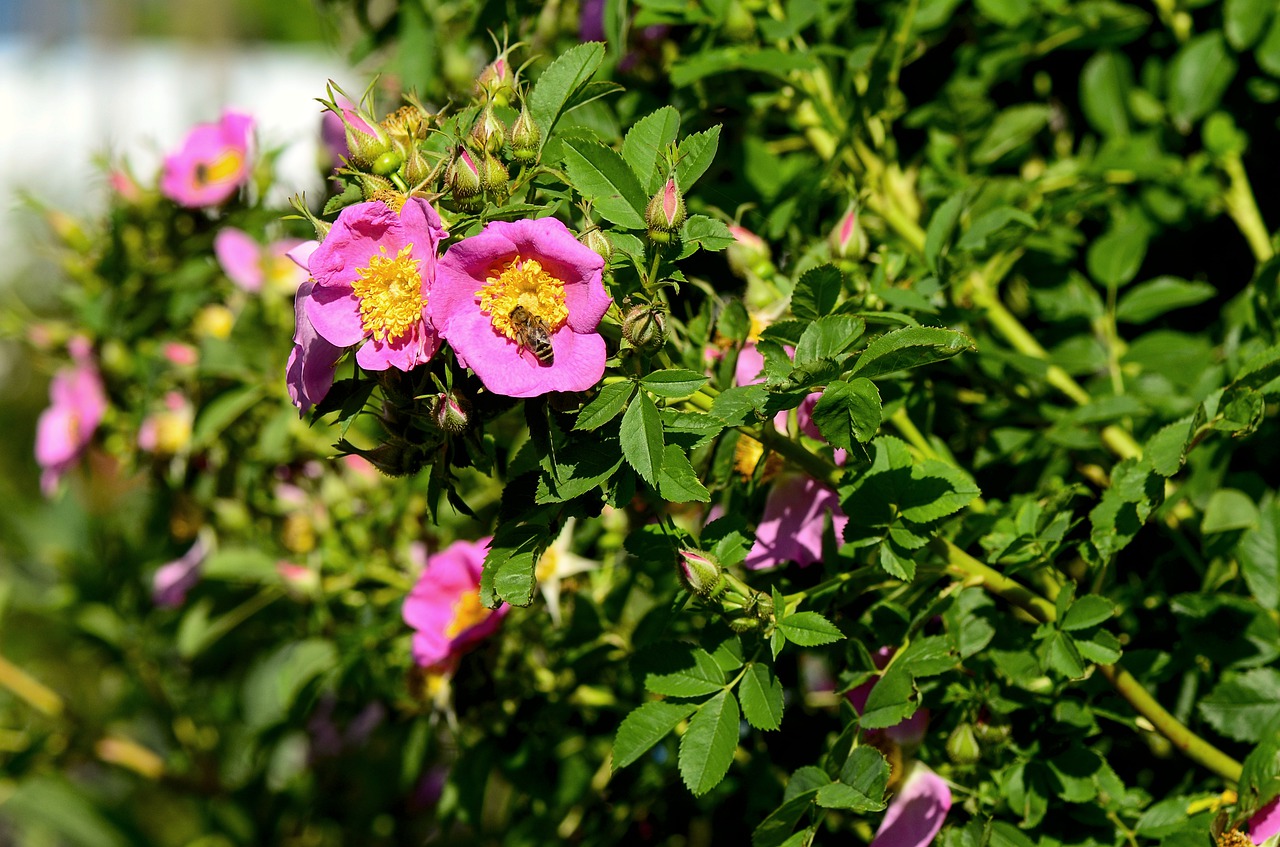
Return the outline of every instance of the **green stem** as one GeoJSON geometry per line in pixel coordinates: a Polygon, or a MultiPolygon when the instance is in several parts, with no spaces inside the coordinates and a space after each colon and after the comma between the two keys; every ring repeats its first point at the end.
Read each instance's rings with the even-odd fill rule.
{"type": "Polygon", "coordinates": [[[1224,199],[1228,212],[1248,242],[1255,257],[1259,263],[1269,261],[1275,253],[1271,238],[1260,212],[1248,177],[1239,154],[1233,153],[1224,158],[1221,164],[1229,179],[1229,185],[1224,199]]]}
{"type": "MultiPolygon", "coordinates": [[[[1231,782],[1239,782],[1242,765],[1196,734],[1160,705],[1132,674],[1117,664],[1098,666],[1100,671],[1122,697],[1162,735],[1189,758],[1231,782]]],[[[947,569],[955,574],[979,581],[985,589],[1026,611],[1037,620],[1046,623],[1056,620],[1056,607],[1046,599],[974,558],[949,541],[936,537],[929,546],[946,561],[947,569]]]]}
{"type": "Polygon", "coordinates": [[[811,452],[801,444],[776,431],[770,422],[761,427],[737,427],[743,433],[760,441],[769,449],[775,452],[817,480],[833,488],[838,486],[845,472],[842,468],[811,452]]]}

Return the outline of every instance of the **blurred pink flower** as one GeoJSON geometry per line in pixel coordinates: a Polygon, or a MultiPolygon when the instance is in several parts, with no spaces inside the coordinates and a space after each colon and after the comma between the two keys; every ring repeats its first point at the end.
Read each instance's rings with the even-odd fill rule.
{"type": "Polygon", "coordinates": [[[345,207],[321,244],[310,254],[307,266],[314,285],[306,296],[299,290],[300,307],[317,337],[340,349],[360,344],[355,360],[363,369],[379,371],[393,367],[406,372],[428,361],[439,347],[437,334],[427,316],[428,297],[436,277],[436,253],[439,242],[446,234],[437,213],[427,200],[409,197],[398,211],[380,200],[345,207]]]}
{"type": "Polygon", "coordinates": [[[199,582],[203,565],[210,551],[210,546],[202,535],[183,556],[160,567],[154,574],[152,584],[152,598],[155,605],[167,608],[177,608],[184,603],[188,592],[199,582]]]}
{"type": "Polygon", "coordinates": [[[483,562],[491,537],[474,542],[461,540],[426,559],[426,565],[415,586],[404,602],[402,613],[406,623],[416,631],[413,640],[413,657],[420,666],[431,668],[451,665],[463,654],[496,631],[509,610],[505,605],[496,610],[487,609],[480,603],[479,590],[483,562]]]}
{"type": "MultiPolygon", "coordinates": [[[[848,519],[840,509],[838,495],[834,490],[808,476],[789,474],[779,479],[767,495],[764,512],[756,531],[756,539],[743,564],[750,569],[764,569],[792,561],[803,567],[820,561],[827,514],[830,514],[836,538],[841,539],[848,519]]],[[[740,351],[735,367],[735,379],[741,386],[761,382],[765,359],[755,345],[749,343],[740,351]]],[[[806,397],[797,411],[797,422],[800,430],[809,437],[822,438],[812,420],[812,409],[821,395],[814,393],[806,397]]],[[[787,411],[781,411],[774,418],[775,427],[782,433],[787,429],[787,411]]]]}
{"type": "Polygon", "coordinates": [[[1255,845],[1260,845],[1279,834],[1280,834],[1280,795],[1260,808],[1249,820],[1249,834],[1255,845]]]}
{"type": "Polygon", "coordinates": [[[553,218],[489,223],[481,233],[452,245],[440,261],[428,311],[441,336],[450,342],[461,363],[472,369],[490,392],[513,397],[532,397],[555,391],[583,391],[597,384],[603,375],[607,347],[596,327],[613,301],[602,284],[603,258],[578,241],[562,222],[553,218]],[[540,322],[550,345],[550,355],[536,356],[527,331],[533,322],[540,322]],[[513,317],[517,309],[523,310],[526,318],[513,317]]]}
{"type": "Polygon", "coordinates": [[[284,239],[262,246],[248,233],[232,227],[225,227],[218,232],[214,242],[215,255],[226,276],[241,289],[250,292],[257,292],[261,290],[265,281],[273,282],[282,289],[292,292],[307,279],[306,269],[298,266],[287,257],[289,253],[304,242],[300,239],[284,239]]]}
{"type": "Polygon", "coordinates": [[[177,342],[166,342],[163,346],[162,351],[164,356],[170,363],[180,367],[191,366],[198,362],[198,352],[196,348],[190,345],[177,342]]]}
{"type": "Polygon", "coordinates": [[[951,792],[946,782],[924,764],[916,762],[911,767],[909,774],[890,802],[884,818],[869,847],[927,847],[940,831],[952,804],[951,792]]]}
{"type": "Polygon", "coordinates": [[[74,364],[56,374],[50,384],[50,406],[40,415],[37,425],[35,457],[42,470],[41,487],[45,496],[53,496],[63,474],[72,467],[87,447],[106,413],[108,402],[98,370],[92,359],[91,347],[87,339],[76,337],[68,344],[74,364]]]}
{"type": "Polygon", "coordinates": [[[165,158],[160,188],[164,195],[178,204],[189,207],[215,206],[227,200],[247,181],[250,173],[249,149],[254,122],[251,116],[227,111],[217,124],[199,124],[190,131],[179,150],[165,158]]]}
{"type": "Polygon", "coordinates": [[[189,400],[181,392],[172,391],[165,394],[163,410],[148,415],[141,424],[138,436],[138,446],[144,451],[167,455],[173,455],[185,448],[190,441],[194,424],[195,410],[189,400]]]}

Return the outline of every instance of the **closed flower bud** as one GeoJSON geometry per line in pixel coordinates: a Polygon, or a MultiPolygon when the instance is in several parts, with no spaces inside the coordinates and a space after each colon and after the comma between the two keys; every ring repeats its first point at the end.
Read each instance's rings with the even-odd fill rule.
{"type": "Polygon", "coordinates": [[[506,168],[499,159],[491,154],[485,154],[481,172],[481,183],[484,191],[504,200],[508,192],[508,182],[509,176],[506,168]]]}
{"type": "Polygon", "coordinates": [[[945,745],[947,753],[952,762],[958,765],[970,765],[979,761],[981,757],[981,749],[973,728],[968,722],[958,724],[948,738],[945,745]]]}
{"type": "Polygon", "coordinates": [[[649,304],[641,304],[631,308],[624,317],[622,331],[624,338],[635,347],[647,353],[653,353],[660,349],[665,342],[666,330],[666,318],[665,309],[659,305],[649,304]]]}
{"type": "Polygon", "coordinates": [[[608,263],[613,253],[613,247],[606,235],[597,227],[593,227],[579,236],[578,240],[598,254],[608,263]]]}
{"type": "Polygon", "coordinates": [[[539,129],[526,108],[522,107],[520,114],[510,130],[509,141],[514,158],[521,163],[531,163],[536,159],[541,138],[539,129]]]}
{"type": "Polygon", "coordinates": [[[859,259],[866,255],[869,245],[865,234],[859,224],[857,207],[851,205],[828,236],[828,241],[833,255],[839,258],[850,259],[859,259]]]}
{"type": "Polygon", "coordinates": [[[491,153],[497,153],[501,151],[507,130],[504,124],[495,114],[492,107],[486,107],[473,125],[470,135],[470,140],[475,150],[491,153]]]}
{"type": "Polygon", "coordinates": [[[446,178],[447,185],[456,200],[466,201],[480,194],[483,189],[480,171],[471,155],[465,148],[460,146],[457,151],[454,159],[449,168],[446,178]]]}
{"type": "Polygon", "coordinates": [[[741,278],[747,278],[751,273],[760,274],[763,266],[771,262],[769,247],[759,236],[740,226],[728,227],[735,241],[726,248],[726,255],[730,268],[735,275],[741,278]]]}
{"type": "Polygon", "coordinates": [[[683,223],[686,217],[685,202],[673,175],[660,190],[652,197],[647,206],[645,218],[649,237],[653,242],[665,244],[671,241],[671,234],[677,231],[683,223]]]}
{"type": "Polygon", "coordinates": [[[469,405],[462,397],[455,393],[441,393],[437,395],[432,413],[432,419],[434,423],[441,431],[451,434],[457,434],[466,430],[470,422],[470,412],[469,405]]]}
{"type": "Polygon", "coordinates": [[[505,51],[482,71],[476,82],[477,93],[485,96],[499,105],[508,105],[515,92],[512,73],[505,51]]]}
{"type": "Polygon", "coordinates": [[[416,145],[411,147],[404,163],[403,172],[406,181],[413,187],[421,184],[430,177],[432,168],[421,150],[416,145]]]}
{"type": "Polygon", "coordinates": [[[698,550],[683,549],[679,551],[680,559],[680,574],[685,585],[694,594],[705,599],[713,598],[725,589],[725,580],[721,566],[715,558],[706,552],[698,550]]]}

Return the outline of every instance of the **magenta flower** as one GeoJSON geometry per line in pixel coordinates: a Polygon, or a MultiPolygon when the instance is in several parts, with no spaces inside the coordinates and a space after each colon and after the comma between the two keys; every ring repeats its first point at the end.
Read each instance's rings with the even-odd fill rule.
{"type": "Polygon", "coordinates": [[[160,188],[164,195],[178,204],[188,207],[202,207],[218,205],[232,196],[248,179],[250,172],[249,149],[254,122],[251,116],[227,111],[217,124],[199,124],[190,131],[179,150],[165,159],[160,188]]]}
{"type": "MultiPolygon", "coordinates": [[[[948,784],[924,764],[913,761],[905,781],[898,787],[870,847],[927,847],[940,830],[953,801],[948,784]]],[[[929,714],[927,709],[918,709],[911,717],[891,727],[868,731],[867,742],[879,748],[886,744],[906,749],[909,754],[922,742],[928,723],[929,714]]],[[[867,701],[878,680],[871,680],[849,691],[847,695],[857,714],[862,715],[867,701]]],[[[885,646],[873,653],[873,660],[878,670],[886,667],[896,648],[885,646]]]]}
{"type": "Polygon", "coordinates": [[[240,288],[249,292],[259,292],[265,282],[272,282],[282,289],[292,292],[307,278],[306,268],[300,268],[288,259],[288,253],[303,243],[300,239],[285,239],[274,242],[264,247],[246,232],[232,227],[225,227],[219,231],[214,241],[215,256],[227,277],[240,288]]]}
{"type": "Polygon", "coordinates": [[[450,342],[461,363],[473,370],[488,390],[509,397],[534,397],[553,391],[582,391],[596,385],[603,375],[606,352],[605,341],[595,329],[612,302],[602,283],[603,258],[577,240],[564,224],[553,218],[489,223],[481,233],[452,245],[440,261],[428,311],[441,336],[450,342]]]}
{"type": "MultiPolygon", "coordinates": [[[[838,495],[834,490],[807,476],[788,475],[781,478],[768,493],[763,516],[757,527],[756,539],[743,564],[750,569],[764,569],[793,561],[803,568],[821,560],[823,535],[829,513],[837,540],[841,538],[848,520],[840,508],[838,495]]],[[[765,361],[754,344],[748,344],[741,351],[735,366],[735,380],[742,385],[758,383],[765,361]]],[[[811,411],[821,394],[813,393],[803,401],[796,416],[800,430],[811,437],[822,438],[812,420],[811,411]]],[[[787,414],[784,410],[774,417],[775,428],[785,432],[787,414]]]]}
{"type": "Polygon", "coordinates": [[[1259,846],[1280,834],[1280,795],[1260,808],[1249,820],[1249,834],[1254,844],[1259,846]]]}
{"type": "Polygon", "coordinates": [[[201,536],[184,555],[160,567],[154,574],[152,584],[152,598],[155,605],[167,608],[177,608],[184,603],[188,592],[199,582],[203,565],[210,551],[210,546],[201,536]]]}
{"type": "Polygon", "coordinates": [[[90,344],[87,339],[76,337],[69,344],[74,366],[56,373],[50,384],[50,406],[40,415],[37,425],[35,457],[42,470],[41,487],[45,496],[53,496],[63,474],[73,466],[87,447],[106,413],[108,402],[99,373],[92,359],[90,344]]]}
{"type": "Polygon", "coordinates": [[[413,657],[420,666],[437,669],[450,666],[464,653],[495,632],[509,609],[506,605],[492,611],[480,604],[479,589],[483,562],[491,537],[474,542],[458,540],[445,549],[427,558],[426,565],[417,583],[405,601],[402,612],[405,622],[416,631],[413,640],[413,657]]]}
{"type": "Polygon", "coordinates": [[[869,847],[928,847],[940,830],[952,804],[951,792],[946,782],[924,764],[917,762],[912,765],[908,776],[890,802],[884,818],[869,847]]]}
{"type": "Polygon", "coordinates": [[[310,255],[307,266],[314,285],[305,296],[299,289],[300,306],[317,336],[339,349],[361,344],[355,359],[363,369],[377,371],[393,367],[406,372],[428,361],[439,347],[437,334],[426,314],[428,299],[437,273],[436,252],[440,239],[446,235],[437,212],[426,200],[408,197],[398,211],[380,200],[345,207],[321,244],[310,255]]]}

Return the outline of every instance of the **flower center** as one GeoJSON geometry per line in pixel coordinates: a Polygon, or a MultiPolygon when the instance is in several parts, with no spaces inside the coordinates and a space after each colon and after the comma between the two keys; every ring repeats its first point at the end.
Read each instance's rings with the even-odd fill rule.
{"type": "Polygon", "coordinates": [[[421,319],[426,300],[421,291],[422,281],[419,269],[419,261],[410,255],[412,245],[406,245],[393,259],[384,253],[370,258],[368,266],[357,271],[357,278],[352,283],[353,292],[360,301],[360,313],[364,330],[376,340],[390,342],[408,333],[421,319]]]}
{"type": "Polygon", "coordinates": [[[563,281],[547,273],[535,259],[520,261],[517,257],[494,275],[489,276],[486,283],[476,294],[480,299],[480,309],[489,315],[494,330],[517,342],[520,329],[511,320],[511,313],[518,306],[524,307],[530,317],[541,319],[546,325],[548,332],[553,333],[563,325],[569,314],[565,301],[563,281]]]}
{"type": "Polygon", "coordinates": [[[227,149],[212,161],[207,163],[203,162],[197,163],[194,173],[196,183],[202,187],[210,184],[229,181],[236,178],[244,163],[244,157],[240,152],[234,149],[227,149]]]}
{"type": "Polygon", "coordinates": [[[468,591],[461,596],[454,607],[454,617],[445,632],[446,637],[452,639],[473,626],[483,622],[491,612],[481,604],[478,591],[468,591]]]}

